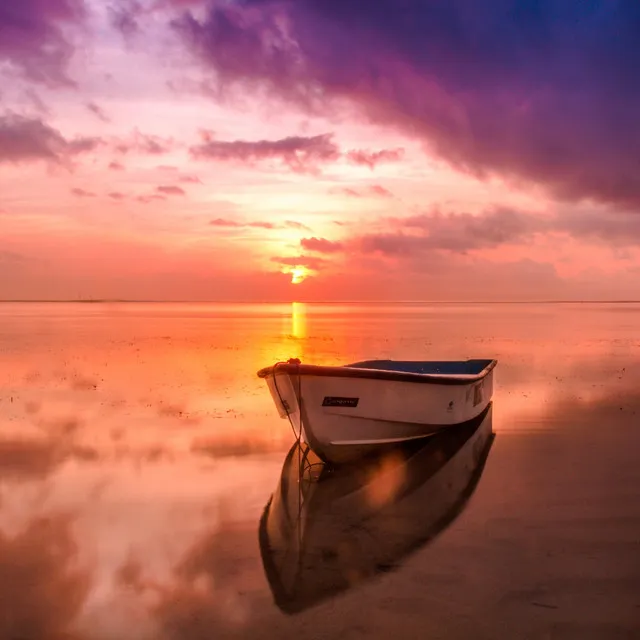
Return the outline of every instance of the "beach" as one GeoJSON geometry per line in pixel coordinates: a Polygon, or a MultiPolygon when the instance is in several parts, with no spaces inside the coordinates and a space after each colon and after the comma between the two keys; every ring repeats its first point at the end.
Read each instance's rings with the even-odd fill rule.
{"type": "Polygon", "coordinates": [[[0,600],[6,613],[0,617],[0,638],[154,639],[245,638],[436,638],[613,639],[640,638],[640,303],[179,304],[149,303],[0,303],[0,600]],[[265,570],[259,535],[260,520],[278,484],[294,437],[287,420],[280,420],[257,369],[293,357],[315,364],[343,364],[371,358],[434,359],[497,358],[491,423],[494,437],[471,496],[446,527],[383,570],[350,575],[347,588],[293,614],[278,608],[265,570]]]}

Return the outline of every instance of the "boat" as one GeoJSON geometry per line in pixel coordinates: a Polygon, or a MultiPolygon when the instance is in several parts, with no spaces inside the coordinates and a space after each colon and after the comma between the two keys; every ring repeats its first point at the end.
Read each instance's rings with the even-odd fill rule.
{"type": "Polygon", "coordinates": [[[306,444],[296,441],[286,456],[277,488],[267,502],[259,523],[258,534],[262,564],[275,603],[281,611],[291,616],[400,568],[408,559],[445,531],[465,509],[479,482],[493,443],[492,404],[480,416],[467,425],[448,429],[425,440],[403,443],[384,453],[371,456],[359,464],[333,466],[321,461],[306,444]]]}
{"type": "Polygon", "coordinates": [[[257,375],[265,380],[280,417],[289,419],[297,436],[312,448],[322,460],[338,464],[350,461],[382,446],[429,436],[447,427],[463,424],[475,418],[485,410],[493,396],[493,374],[497,361],[490,359],[472,359],[461,361],[415,361],[369,360],[341,366],[327,366],[304,364],[296,358],[260,370],[257,375]]]}

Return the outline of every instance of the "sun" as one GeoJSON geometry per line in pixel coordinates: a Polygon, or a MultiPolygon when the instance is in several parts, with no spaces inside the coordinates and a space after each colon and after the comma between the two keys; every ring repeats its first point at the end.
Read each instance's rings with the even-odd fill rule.
{"type": "Polygon", "coordinates": [[[307,276],[308,272],[306,268],[301,266],[299,266],[294,268],[290,271],[291,275],[291,282],[294,284],[298,284],[302,282],[307,276]]]}

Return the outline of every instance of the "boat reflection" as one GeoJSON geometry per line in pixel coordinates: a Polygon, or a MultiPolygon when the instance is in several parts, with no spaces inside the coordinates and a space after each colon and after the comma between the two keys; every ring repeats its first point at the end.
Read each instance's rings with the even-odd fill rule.
{"type": "Polygon", "coordinates": [[[409,554],[425,544],[445,529],[462,511],[478,483],[493,441],[491,403],[482,415],[472,422],[460,427],[452,427],[419,444],[408,444],[352,465],[332,468],[324,463],[305,445],[296,443],[289,451],[285,459],[279,484],[266,506],[259,525],[260,548],[264,569],[277,606],[286,613],[297,613],[396,566],[409,554]]]}

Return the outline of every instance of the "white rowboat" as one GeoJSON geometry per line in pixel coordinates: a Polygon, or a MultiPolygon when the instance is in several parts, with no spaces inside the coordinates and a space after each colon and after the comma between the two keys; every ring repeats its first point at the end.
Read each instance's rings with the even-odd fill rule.
{"type": "Polygon", "coordinates": [[[323,366],[303,364],[298,360],[289,360],[260,370],[257,375],[265,380],[281,418],[288,418],[303,440],[325,461],[339,463],[359,457],[371,449],[429,436],[447,427],[466,423],[481,414],[491,401],[493,393],[493,371],[498,361],[487,359],[474,359],[462,361],[409,361],[371,360],[343,366],[323,366]]]}

